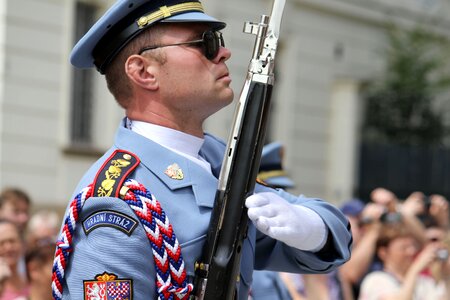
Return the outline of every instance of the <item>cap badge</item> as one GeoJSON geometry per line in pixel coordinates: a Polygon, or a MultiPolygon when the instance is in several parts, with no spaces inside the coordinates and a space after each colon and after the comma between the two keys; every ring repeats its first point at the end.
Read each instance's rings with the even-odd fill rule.
{"type": "Polygon", "coordinates": [[[169,177],[173,179],[180,180],[182,180],[184,177],[183,171],[182,170],[177,163],[172,163],[174,164],[169,165],[165,171],[164,173],[169,177]]]}

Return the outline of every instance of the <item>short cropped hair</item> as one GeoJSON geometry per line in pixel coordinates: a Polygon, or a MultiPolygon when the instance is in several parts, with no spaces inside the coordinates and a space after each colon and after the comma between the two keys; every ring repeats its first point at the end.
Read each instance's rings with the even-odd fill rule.
{"type": "MultiPolygon", "coordinates": [[[[125,72],[125,63],[129,56],[136,54],[144,47],[152,45],[157,45],[168,24],[156,24],[145,30],[126,45],[106,68],[105,71],[105,77],[108,89],[114,97],[120,106],[126,109],[132,97],[133,93],[129,80],[125,72]]],[[[151,51],[150,55],[155,59],[161,63],[164,63],[165,59],[160,50],[155,48],[155,51],[151,51]]]]}
{"type": "Polygon", "coordinates": [[[31,205],[31,201],[30,198],[26,192],[18,188],[12,187],[3,190],[0,194],[0,208],[6,203],[11,201],[14,202],[19,201],[23,201],[29,205],[31,205]]]}

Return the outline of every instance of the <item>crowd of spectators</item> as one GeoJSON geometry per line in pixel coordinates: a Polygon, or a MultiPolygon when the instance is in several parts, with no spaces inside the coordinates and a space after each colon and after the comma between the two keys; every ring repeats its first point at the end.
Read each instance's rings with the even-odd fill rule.
{"type": "Polygon", "coordinates": [[[414,192],[404,200],[399,200],[392,191],[384,188],[376,188],[372,192],[367,203],[357,199],[353,199],[343,204],[340,208],[350,221],[354,240],[351,259],[336,271],[325,275],[280,274],[291,294],[291,298],[295,300],[305,299],[313,300],[450,300],[450,258],[449,205],[447,199],[440,195],[426,195],[421,192],[414,192]]]}
{"type": "MultiPolygon", "coordinates": [[[[350,221],[353,237],[353,246],[351,259],[337,270],[327,274],[292,274],[284,273],[276,274],[277,289],[284,285],[286,300],[411,300],[450,300],[450,259],[449,202],[441,195],[425,195],[420,192],[414,192],[404,200],[398,199],[394,193],[384,188],[375,188],[371,194],[368,203],[355,199],[345,202],[340,208],[350,221]]],[[[31,213],[32,204],[27,194],[20,189],[6,188],[0,195],[0,300],[45,300],[52,299],[51,292],[52,265],[56,238],[61,221],[59,215],[55,211],[43,210],[31,213]]],[[[253,294],[252,300],[258,300],[257,292],[253,294]]]]}
{"type": "Polygon", "coordinates": [[[5,188],[0,194],[0,300],[52,300],[51,284],[52,276],[52,267],[55,250],[55,244],[61,221],[57,212],[50,210],[40,210],[32,213],[32,201],[26,192],[17,188],[5,188]]]}

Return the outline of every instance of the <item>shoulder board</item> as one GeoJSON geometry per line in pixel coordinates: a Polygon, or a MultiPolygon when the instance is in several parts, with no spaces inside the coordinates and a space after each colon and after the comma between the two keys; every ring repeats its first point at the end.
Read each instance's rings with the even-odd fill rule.
{"type": "Polygon", "coordinates": [[[120,197],[120,190],[128,176],[129,176],[140,163],[140,159],[133,153],[119,149],[114,151],[108,159],[103,163],[94,180],[94,186],[93,197],[120,197]]]}

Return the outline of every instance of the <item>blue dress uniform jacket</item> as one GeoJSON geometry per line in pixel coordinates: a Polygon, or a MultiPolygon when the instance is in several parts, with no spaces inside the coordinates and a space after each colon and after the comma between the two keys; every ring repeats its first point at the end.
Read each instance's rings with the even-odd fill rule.
{"type": "MultiPolygon", "coordinates": [[[[200,255],[204,243],[212,209],[225,147],[224,143],[210,135],[205,135],[205,141],[199,154],[211,164],[213,176],[195,163],[124,127],[123,121],[117,132],[114,146],[90,168],[78,185],[75,194],[93,182],[96,174],[104,162],[115,149],[124,149],[140,157],[141,163],[130,176],[142,184],[159,200],[169,219],[181,245],[188,276],[194,276],[194,264],[200,255]],[[173,179],[165,174],[167,166],[177,163],[185,176],[182,180],[173,179]]],[[[111,211],[116,214],[124,215],[131,222],[137,221],[137,225],[128,233],[111,226],[98,227],[87,233],[78,223],[73,238],[74,249],[71,254],[66,271],[63,299],[91,299],[84,294],[84,282],[95,279],[97,275],[104,273],[115,274],[117,278],[131,280],[132,290],[132,299],[155,299],[155,268],[149,241],[142,226],[131,208],[121,198],[105,197],[90,197],[85,203],[79,218],[81,223],[96,212],[111,211]]],[[[332,238],[332,254],[322,255],[289,247],[283,243],[262,234],[251,223],[243,248],[239,289],[239,299],[247,299],[254,268],[300,273],[313,273],[330,271],[348,260],[351,237],[347,220],[336,208],[320,200],[294,196],[283,191],[270,189],[290,201],[302,204],[317,212],[323,219],[332,238]]],[[[257,192],[265,191],[269,188],[257,185],[257,192]]]]}

